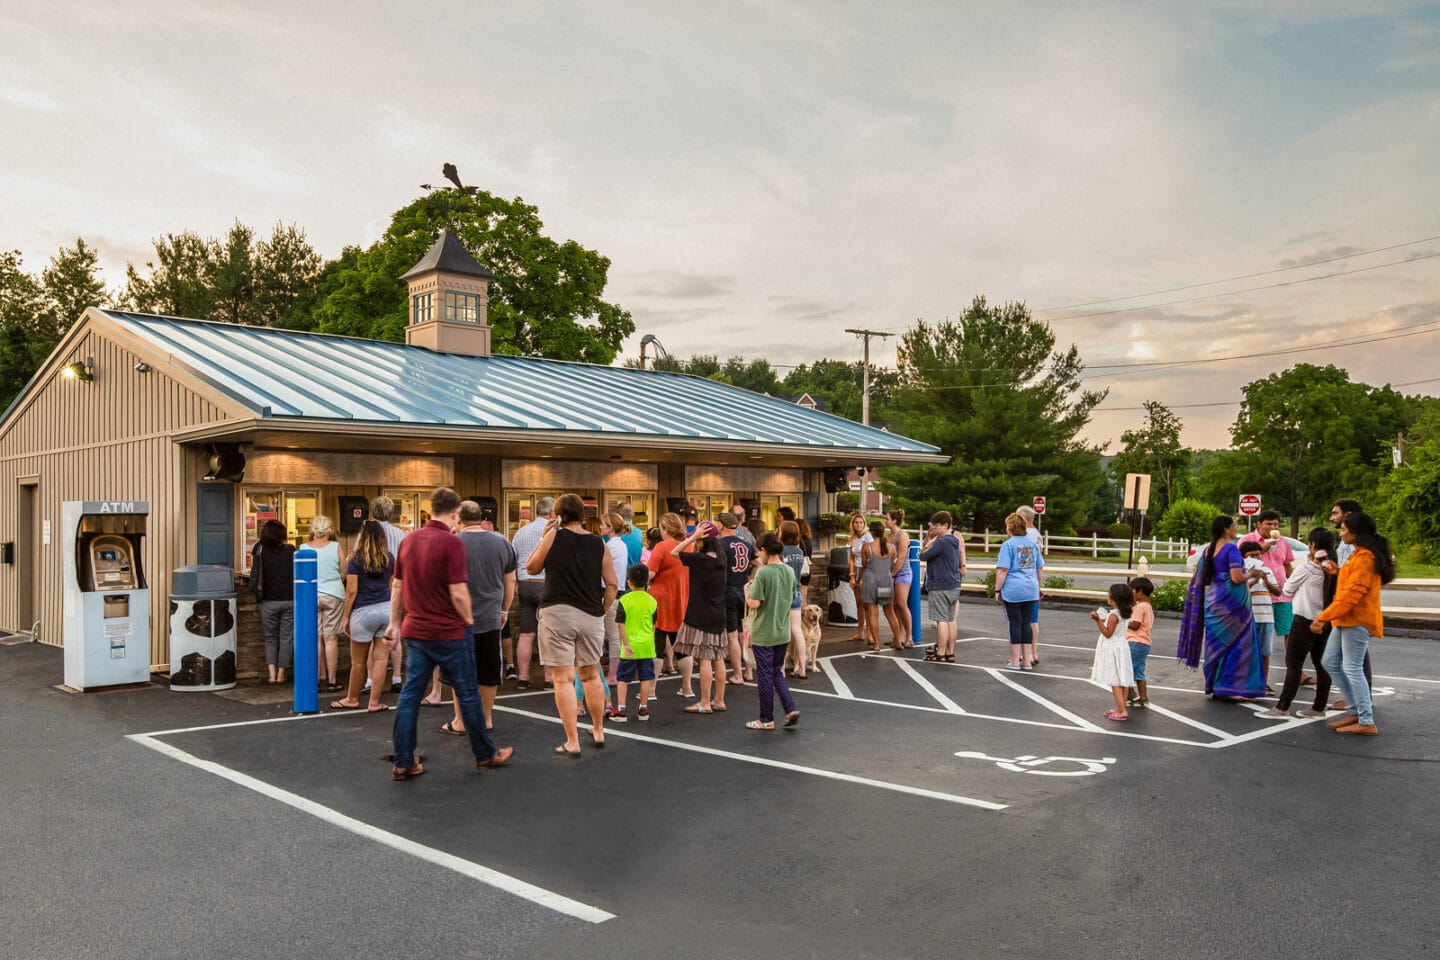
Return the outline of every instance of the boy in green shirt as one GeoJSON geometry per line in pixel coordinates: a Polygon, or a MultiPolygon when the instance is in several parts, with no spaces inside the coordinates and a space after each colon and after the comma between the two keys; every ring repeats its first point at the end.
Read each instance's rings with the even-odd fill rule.
{"type": "Polygon", "coordinates": [[[620,636],[620,662],[616,675],[616,711],[609,719],[617,724],[627,722],[626,708],[627,684],[639,678],[641,688],[637,720],[649,720],[648,702],[655,689],[655,629],[657,602],[648,592],[650,572],[646,564],[634,564],[627,571],[628,590],[620,596],[617,602],[616,621],[620,636]]]}
{"type": "Polygon", "coordinates": [[[751,584],[746,603],[754,611],[750,632],[750,643],[755,660],[755,674],[759,695],[760,719],[747,722],[746,727],[755,730],[774,730],[774,697],[777,692],[786,711],[785,726],[792,726],[798,722],[799,715],[783,672],[785,653],[790,640],[790,608],[797,589],[795,573],[783,560],[783,545],[775,534],[766,534],[758,544],[760,566],[751,584]]]}

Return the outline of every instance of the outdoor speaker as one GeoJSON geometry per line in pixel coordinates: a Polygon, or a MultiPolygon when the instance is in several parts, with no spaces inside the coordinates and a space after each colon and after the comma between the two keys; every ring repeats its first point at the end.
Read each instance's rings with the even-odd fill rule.
{"type": "Polygon", "coordinates": [[[843,468],[832,468],[826,470],[824,474],[824,484],[826,492],[833,493],[841,492],[848,489],[847,470],[843,468]]]}
{"type": "Polygon", "coordinates": [[[211,445],[211,452],[208,462],[209,469],[203,477],[204,480],[218,480],[239,483],[243,478],[246,461],[238,443],[217,443],[211,445]]]}
{"type": "Polygon", "coordinates": [[[340,509],[340,533],[345,534],[352,534],[360,532],[368,515],[368,500],[362,496],[340,496],[338,500],[340,509]]]}

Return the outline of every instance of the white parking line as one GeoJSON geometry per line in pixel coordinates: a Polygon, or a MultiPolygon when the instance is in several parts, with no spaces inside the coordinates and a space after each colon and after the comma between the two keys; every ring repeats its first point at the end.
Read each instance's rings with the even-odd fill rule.
{"type": "Polygon", "coordinates": [[[853,699],[854,695],[849,686],[840,678],[836,669],[829,663],[828,658],[822,658],[817,661],[818,666],[831,682],[837,695],[846,699],[853,699]]]}
{"type": "Polygon", "coordinates": [[[1003,675],[998,669],[988,668],[984,671],[1005,685],[1040,704],[1048,710],[1066,719],[1079,728],[1092,731],[1102,731],[1099,726],[1056,704],[1046,698],[1003,675]]]}
{"type": "MultiPolygon", "coordinates": [[[[1388,679],[1427,684],[1440,684],[1440,680],[1434,679],[1375,674],[1374,677],[1380,679],[1388,679]]],[[[1093,653],[1094,647],[1071,645],[1043,641],[1038,645],[1093,653]]],[[[1179,662],[1177,657],[1152,653],[1148,655],[1150,659],[1161,659],[1179,662]]],[[[1278,665],[1272,664],[1271,671],[1285,672],[1286,668],[1283,664],[1278,665]]]]}
{"type": "MultiPolygon", "coordinates": [[[[995,811],[1004,810],[1008,805],[896,783],[795,764],[783,761],[660,738],[607,727],[605,731],[606,740],[612,737],[651,743],[676,749],[845,782],[995,811]]],[[[542,714],[513,707],[496,705],[497,710],[559,725],[562,721],[554,715],[542,714]]]]}
{"type": "MultiPolygon", "coordinates": [[[[212,761],[202,759],[146,734],[133,734],[126,738],[146,747],[285,804],[349,832],[429,862],[562,914],[592,923],[600,923],[615,918],[613,914],[475,863],[360,821],[323,805],[212,761]]],[[[240,726],[246,724],[226,724],[217,726],[240,726]]],[[[190,730],[214,729],[202,727],[190,730]]]]}
{"type": "Polygon", "coordinates": [[[966,711],[939,690],[927,679],[921,676],[914,666],[905,659],[897,657],[881,658],[891,660],[919,686],[942,706],[947,712],[957,714],[964,714],[966,711]]]}

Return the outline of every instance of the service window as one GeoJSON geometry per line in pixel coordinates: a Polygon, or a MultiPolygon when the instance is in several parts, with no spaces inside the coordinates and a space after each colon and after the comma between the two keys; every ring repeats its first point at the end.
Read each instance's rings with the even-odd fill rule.
{"type": "Polygon", "coordinates": [[[655,498],[654,493],[641,493],[606,491],[604,499],[608,509],[613,509],[622,504],[628,504],[633,512],[633,526],[643,532],[655,524],[657,518],[654,510],[655,498]]]}
{"type": "Polygon", "coordinates": [[[536,518],[535,507],[539,500],[547,496],[558,499],[561,493],[573,493],[581,497],[584,504],[583,514],[586,528],[595,533],[599,531],[600,490],[565,490],[560,493],[541,491],[505,491],[504,534],[512,539],[518,529],[536,518]]]}
{"type": "Polygon", "coordinates": [[[696,508],[698,520],[715,520],[722,513],[730,510],[731,506],[737,502],[733,493],[716,494],[692,493],[687,496],[688,502],[696,508]]]}
{"type": "Polygon", "coordinates": [[[777,531],[780,521],[778,510],[782,507],[789,507],[794,510],[798,517],[801,512],[801,494],[762,495],[760,499],[761,503],[761,518],[767,530],[777,531]]]}
{"type": "Polygon", "coordinates": [[[311,538],[311,522],[317,511],[319,500],[318,490],[310,489],[242,488],[242,555],[240,559],[240,570],[248,573],[252,562],[252,551],[259,538],[259,532],[266,522],[275,520],[285,524],[288,540],[296,546],[302,545],[311,538]]]}
{"type": "Polygon", "coordinates": [[[384,494],[396,505],[396,515],[393,524],[408,533],[426,525],[429,520],[429,497],[432,491],[396,490],[385,489],[384,494]]]}

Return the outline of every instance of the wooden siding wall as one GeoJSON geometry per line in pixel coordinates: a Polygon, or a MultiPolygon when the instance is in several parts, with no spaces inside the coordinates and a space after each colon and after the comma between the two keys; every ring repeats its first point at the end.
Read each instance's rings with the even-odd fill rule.
{"type": "MultiPolygon", "coordinates": [[[[35,611],[42,643],[62,645],[62,501],[83,499],[149,500],[151,513],[141,558],[151,594],[151,663],[167,662],[169,570],[194,560],[193,487],[204,467],[200,453],[181,449],[169,437],[175,430],[227,418],[223,409],[156,369],[144,374],[133,370],[139,359],[119,344],[91,330],[66,360],[95,357],[95,379],[88,383],[52,376],[7,422],[0,443],[0,541],[18,541],[18,481],[35,476],[37,526],[51,522],[51,543],[36,541],[35,611]]],[[[18,622],[18,566],[35,560],[16,554],[16,566],[0,566],[0,629],[27,630],[31,624],[18,622]]]]}

